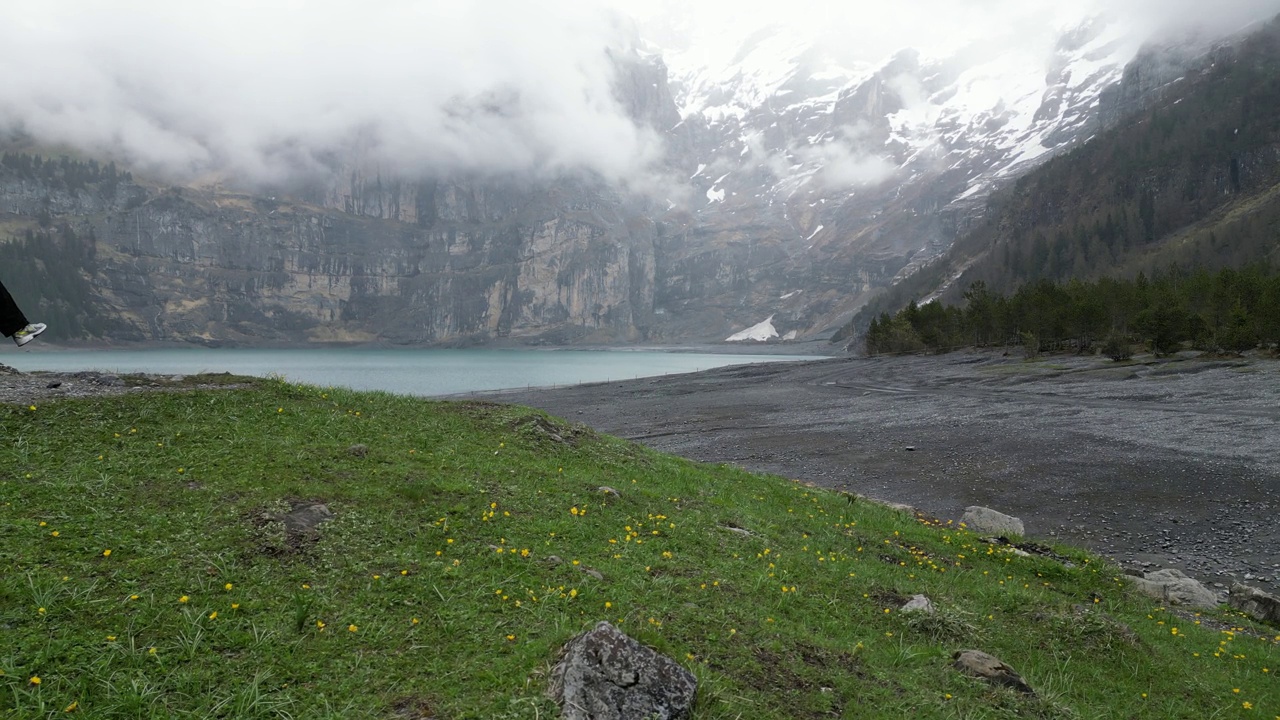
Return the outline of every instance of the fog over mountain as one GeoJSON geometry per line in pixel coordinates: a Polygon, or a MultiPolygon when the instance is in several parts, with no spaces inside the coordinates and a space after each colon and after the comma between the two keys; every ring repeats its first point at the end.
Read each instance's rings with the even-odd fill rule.
{"type": "Polygon", "coordinates": [[[613,95],[607,49],[626,47],[626,34],[617,17],[582,2],[527,3],[516,0],[476,3],[394,1],[369,5],[346,2],[258,2],[239,0],[207,6],[137,0],[96,4],[58,0],[9,9],[0,34],[0,123],[21,128],[44,142],[60,142],[113,153],[144,167],[186,179],[212,170],[270,181],[325,165],[334,154],[363,154],[392,169],[414,172],[428,165],[436,172],[546,172],[583,167],[619,181],[648,164],[658,150],[655,137],[629,120],[613,95]]]}
{"type": "MultiPolygon", "coordinates": [[[[629,118],[613,89],[615,68],[609,54],[628,54],[640,36],[679,73],[730,65],[746,41],[763,28],[784,28],[853,62],[876,63],[905,46],[935,57],[978,43],[996,43],[1031,54],[1047,52],[1063,29],[1104,10],[1129,28],[1134,48],[1144,38],[1209,22],[1213,33],[1229,31],[1277,12],[1277,3],[1242,0],[1214,2],[1142,0],[1124,3],[993,0],[959,3],[929,0],[889,4],[874,2],[685,2],[644,0],[456,3],[395,0],[371,4],[318,0],[265,3],[235,0],[213,6],[142,0],[95,2],[51,0],[8,6],[0,31],[0,131],[19,131],[40,143],[78,146],[163,176],[188,181],[213,175],[276,182],[359,159],[402,174],[594,172],[624,187],[656,173],[663,149],[659,134],[629,118]]],[[[804,150],[828,167],[827,182],[853,184],[882,177],[890,165],[880,158],[848,155],[837,145],[804,150]]]]}

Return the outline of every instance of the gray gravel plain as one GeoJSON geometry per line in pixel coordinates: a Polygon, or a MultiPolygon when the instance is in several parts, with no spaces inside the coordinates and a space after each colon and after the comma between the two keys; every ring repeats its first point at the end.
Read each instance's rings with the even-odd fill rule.
{"type": "Polygon", "coordinates": [[[915,506],[939,517],[959,519],[967,505],[983,505],[1023,518],[1029,536],[1090,548],[1136,570],[1171,567],[1226,587],[1235,579],[1272,591],[1280,589],[1280,362],[1265,358],[1211,359],[1184,354],[1170,359],[1141,358],[1125,365],[1094,357],[1052,357],[1034,361],[993,353],[961,353],[937,357],[855,358],[731,367],[700,373],[560,389],[519,391],[490,395],[494,399],[528,405],[658,449],[700,461],[726,463],[915,506]]]}

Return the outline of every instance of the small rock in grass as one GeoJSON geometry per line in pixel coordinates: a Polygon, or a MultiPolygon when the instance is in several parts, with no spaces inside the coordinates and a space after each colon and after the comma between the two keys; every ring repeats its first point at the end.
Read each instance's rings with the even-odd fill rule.
{"type": "Polygon", "coordinates": [[[565,645],[558,663],[553,670],[548,694],[561,708],[561,717],[565,720],[682,720],[689,718],[697,689],[696,677],[672,659],[642,645],[607,622],[600,622],[593,629],[574,638],[565,645]]]}
{"type": "Polygon", "coordinates": [[[981,651],[975,650],[957,651],[953,656],[953,667],[963,673],[985,680],[990,683],[1010,687],[1026,694],[1035,695],[1034,691],[1014,669],[997,658],[981,651]]]}
{"type": "Polygon", "coordinates": [[[1024,523],[1018,518],[1007,515],[991,509],[979,506],[971,506],[966,508],[962,520],[968,529],[976,533],[986,533],[1021,536],[1025,534],[1024,523]]]}
{"type": "Polygon", "coordinates": [[[1269,594],[1257,588],[1238,583],[1234,583],[1230,590],[1229,603],[1231,607],[1241,611],[1258,621],[1280,624],[1280,597],[1269,594]]]}
{"type": "Polygon", "coordinates": [[[291,536],[301,535],[311,532],[320,524],[329,520],[333,517],[333,513],[325,504],[316,502],[303,502],[295,505],[291,511],[279,519],[284,523],[287,533],[291,536]]]}
{"type": "Polygon", "coordinates": [[[611,487],[607,486],[602,486],[597,489],[597,491],[607,496],[620,497],[619,492],[615,489],[611,487]]]}
{"type": "Polygon", "coordinates": [[[1175,569],[1164,569],[1147,573],[1142,577],[1130,577],[1134,587],[1145,594],[1173,605],[1184,605],[1204,609],[1212,609],[1217,607],[1221,601],[1218,595],[1196,580],[1175,569]]]}
{"type": "Polygon", "coordinates": [[[922,594],[916,594],[906,604],[902,606],[900,612],[905,613],[913,613],[920,612],[931,615],[936,612],[934,605],[928,597],[922,594]]]}
{"type": "Polygon", "coordinates": [[[364,444],[355,444],[347,448],[347,453],[355,457],[364,457],[368,454],[369,450],[368,446],[364,444]]]}

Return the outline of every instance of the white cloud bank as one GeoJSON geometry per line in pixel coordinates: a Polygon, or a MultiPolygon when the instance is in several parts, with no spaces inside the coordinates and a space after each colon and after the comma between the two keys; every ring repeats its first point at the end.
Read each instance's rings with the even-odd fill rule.
{"type": "MultiPolygon", "coordinates": [[[[7,3],[0,26],[0,134],[17,128],[42,142],[75,145],[156,173],[188,178],[214,173],[274,182],[353,160],[376,162],[390,172],[407,174],[596,172],[615,182],[637,181],[662,154],[658,137],[630,120],[614,97],[607,48],[627,47],[631,31],[615,12],[619,9],[638,15],[643,33],[684,46],[685,55],[716,62],[716,49],[726,48],[725,63],[747,33],[769,23],[789,23],[873,58],[907,45],[939,50],[996,32],[1002,37],[1042,34],[1101,10],[1118,14],[1147,36],[1207,21],[1220,33],[1280,12],[1280,2],[1255,0],[1131,0],[1121,3],[1032,0],[775,1],[677,0],[382,0],[365,4],[346,0],[228,0],[208,4],[181,0],[44,0],[7,3]]],[[[881,169],[853,163],[837,173],[855,180],[881,169]]]]}
{"type": "Polygon", "coordinates": [[[7,8],[0,30],[0,129],[18,127],[43,142],[61,142],[108,153],[150,169],[181,177],[216,171],[273,181],[320,166],[332,155],[369,158],[392,168],[432,172],[549,172],[583,167],[620,181],[656,156],[657,139],[631,122],[614,97],[607,49],[626,46],[622,24],[598,5],[573,1],[489,0],[483,3],[393,0],[372,3],[233,0],[218,2],[44,0],[7,8]]]}

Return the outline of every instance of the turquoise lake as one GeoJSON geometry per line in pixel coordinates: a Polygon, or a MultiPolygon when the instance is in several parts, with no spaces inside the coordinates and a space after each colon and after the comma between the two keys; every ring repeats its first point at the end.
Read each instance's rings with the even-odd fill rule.
{"type": "Polygon", "coordinates": [[[118,373],[142,372],[173,375],[218,372],[258,376],[280,376],[293,382],[422,396],[437,396],[518,388],[562,386],[692,372],[730,365],[821,359],[817,356],[718,354],[642,350],[310,349],[157,349],[153,350],[74,350],[4,353],[0,361],[22,371],[59,371],[97,370],[118,373]]]}

